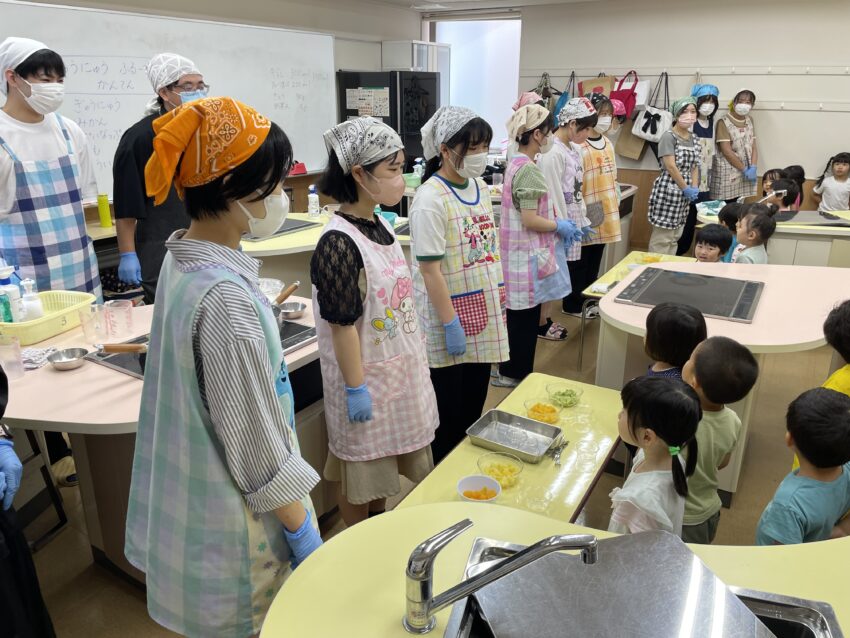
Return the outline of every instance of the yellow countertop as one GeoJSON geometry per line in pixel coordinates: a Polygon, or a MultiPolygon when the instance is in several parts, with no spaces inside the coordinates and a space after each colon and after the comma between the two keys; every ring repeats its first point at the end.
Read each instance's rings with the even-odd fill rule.
{"type": "MultiPolygon", "coordinates": [[[[526,417],[524,402],[528,399],[547,397],[546,386],[551,383],[563,383],[584,390],[580,405],[563,410],[560,425],[564,438],[570,442],[562,454],[560,467],[555,466],[553,459],[547,455],[537,464],[526,463],[516,485],[504,490],[497,500],[498,504],[543,514],[557,520],[571,521],[575,519],[618,442],[617,416],[622,405],[617,391],[537,373],[532,373],[498,406],[499,410],[526,417]]],[[[397,507],[402,508],[431,503],[462,501],[456,490],[457,481],[467,475],[480,473],[477,464],[478,459],[490,451],[474,445],[466,437],[397,507]]]]}
{"type": "Polygon", "coordinates": [[[586,297],[601,298],[607,293],[593,292],[593,287],[597,285],[609,285],[616,282],[622,281],[632,270],[628,267],[636,264],[641,265],[660,262],[696,262],[695,258],[685,256],[665,255],[640,251],[633,251],[629,253],[619,262],[587,288],[581,294],[586,297]]]}
{"type": "MultiPolygon", "coordinates": [[[[321,224],[321,226],[308,228],[297,232],[290,233],[262,241],[250,242],[245,241],[241,242],[242,251],[253,257],[285,255],[307,252],[312,252],[317,244],[325,225],[331,219],[325,212],[319,218],[311,218],[305,213],[290,213],[287,218],[291,219],[308,221],[321,224]]],[[[409,244],[409,236],[398,236],[399,242],[404,246],[409,244]]],[[[407,218],[398,217],[397,226],[407,222],[407,218]]]]}
{"type": "Polygon", "coordinates": [[[105,228],[100,225],[99,221],[96,220],[92,221],[87,219],[86,226],[86,230],[89,237],[94,241],[116,237],[117,233],[114,222],[112,226],[105,228]]]}
{"type": "MultiPolygon", "coordinates": [[[[436,560],[434,584],[436,594],[459,582],[474,539],[480,536],[528,545],[549,535],[568,533],[593,533],[600,537],[611,536],[606,532],[591,530],[529,512],[488,503],[455,502],[403,508],[370,519],[334,537],[297,568],[274,599],[260,638],[291,636],[410,638],[400,624],[405,611],[405,569],[409,553],[419,542],[467,517],[475,526],[448,544],[436,560]]],[[[850,561],[850,538],[788,547],[755,547],[689,546],[726,584],[827,602],[835,609],[840,625],[850,629],[850,595],[844,568],[850,561]]],[[[437,614],[438,625],[428,636],[441,637],[451,610],[447,609],[437,614]]],[[[608,613],[603,605],[587,613],[608,613]]]]}

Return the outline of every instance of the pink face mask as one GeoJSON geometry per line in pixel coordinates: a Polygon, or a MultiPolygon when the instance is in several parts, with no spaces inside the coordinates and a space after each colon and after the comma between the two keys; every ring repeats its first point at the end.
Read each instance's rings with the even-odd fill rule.
{"type": "Polygon", "coordinates": [[[678,121],[679,125],[684,128],[689,128],[695,124],[697,118],[696,114],[683,114],[679,116],[678,121]]]}
{"type": "Polygon", "coordinates": [[[377,191],[371,191],[363,182],[361,185],[378,205],[393,206],[399,203],[403,197],[406,186],[403,178],[400,174],[390,178],[379,178],[374,176],[367,172],[370,178],[378,183],[379,187],[377,191]]]}

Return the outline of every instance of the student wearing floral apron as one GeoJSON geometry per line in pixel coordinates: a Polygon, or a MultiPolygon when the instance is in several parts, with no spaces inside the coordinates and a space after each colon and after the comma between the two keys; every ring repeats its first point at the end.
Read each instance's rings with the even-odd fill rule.
{"type": "Polygon", "coordinates": [[[699,195],[696,201],[689,204],[689,210],[682,234],[678,241],[676,255],[683,255],[689,252],[693,241],[697,218],[697,203],[709,201],[711,197],[710,188],[710,176],[713,163],[713,158],[716,148],[714,137],[714,116],[718,108],[719,89],[715,85],[707,84],[696,84],[692,87],[691,96],[696,100],[697,118],[693,128],[693,132],[700,151],[699,180],[699,195]]]}
{"type": "Polygon", "coordinates": [[[400,474],[417,483],[434,468],[430,446],[438,421],[437,405],[429,376],[424,334],[417,318],[411,274],[400,246],[387,222],[373,213],[375,204],[393,206],[402,199],[405,186],[401,175],[404,163],[403,145],[395,130],[373,118],[355,118],[333,127],[323,135],[329,152],[328,165],[318,189],[342,204],[325,228],[311,260],[314,313],[316,319],[330,452],[324,471],[325,479],[338,483],[340,512],[349,526],[385,509],[385,499],[400,492],[400,474]]]}
{"type": "Polygon", "coordinates": [[[38,291],[67,290],[91,292],[101,299],[102,295],[97,263],[92,243],[86,232],[83,200],[96,201],[97,189],[86,137],[74,122],[55,113],[63,102],[64,86],[60,81],[65,73],[63,60],[42,43],[24,38],[8,38],[0,44],[0,91],[8,96],[0,114],[0,182],[3,186],[0,195],[0,255],[7,264],[17,266],[20,278],[34,278],[38,291]]]}
{"type": "Polygon", "coordinates": [[[440,108],[422,129],[423,147],[427,163],[424,184],[417,190],[411,210],[411,251],[414,257],[413,272],[414,299],[420,325],[425,335],[431,377],[437,401],[440,423],[431,447],[436,464],[465,437],[465,430],[480,417],[487,395],[491,364],[508,360],[508,342],[504,311],[504,287],[496,225],[488,187],[480,178],[487,164],[487,155],[492,133],[490,125],[469,109],[449,106],[440,108]]]}
{"type": "MultiPolygon", "coordinates": [[[[619,193],[617,183],[617,168],[613,144],[606,136],[612,125],[614,109],[611,100],[602,93],[592,93],[585,96],[592,103],[598,114],[597,124],[582,146],[583,177],[582,192],[586,210],[592,229],[589,235],[583,238],[580,258],[571,269],[573,293],[563,301],[564,314],[581,317],[583,300],[582,292],[598,278],[605,245],[619,242],[621,238],[621,227],[619,213],[619,193]]],[[[598,307],[594,305],[587,308],[587,318],[592,319],[598,317],[598,307]]]]}
{"type": "Polygon", "coordinates": [[[545,176],[532,159],[539,153],[549,152],[554,144],[552,133],[553,124],[549,110],[537,105],[528,105],[517,110],[507,124],[509,139],[518,142],[518,152],[507,168],[503,185],[501,222],[499,236],[501,248],[501,259],[506,291],[506,313],[510,359],[500,365],[499,376],[490,383],[499,387],[514,387],[533,370],[541,303],[563,298],[571,292],[570,278],[566,263],[565,247],[581,239],[581,233],[571,220],[556,218],[554,207],[549,200],[545,176]]]}
{"type": "Polygon", "coordinates": [[[675,101],[671,107],[674,119],[673,128],[662,135],[658,149],[661,173],[654,183],[649,199],[648,218],[652,228],[649,244],[649,252],[674,255],[686,221],[690,202],[695,202],[699,195],[700,147],[691,130],[696,119],[696,100],[690,96],[675,101]]]}
{"type": "Polygon", "coordinates": [[[281,188],[293,152],[284,131],[251,108],[229,98],[206,98],[171,111],[154,122],[154,152],[145,169],[147,193],[158,202],[166,200],[173,182],[185,198],[191,228],[173,233],[160,277],[147,360],[127,513],[125,553],[131,563],[145,573],[150,617],[170,630],[189,637],[249,638],[258,634],[269,607],[285,579],[322,543],[309,494],[320,478],[300,456],[293,418],[294,403],[280,341],[279,329],[268,301],[258,288],[259,262],[239,250],[242,234],[270,237],[284,221],[289,207],[281,188]]]}
{"type": "Polygon", "coordinates": [[[749,114],[755,102],[755,95],[751,90],[741,89],[729,104],[729,113],[717,122],[715,138],[719,151],[714,155],[711,179],[711,193],[712,199],[730,202],[740,197],[749,197],[756,194],[758,152],[753,122],[749,114]]]}
{"type": "MultiPolygon", "coordinates": [[[[555,143],[552,152],[539,155],[538,164],[546,178],[549,194],[559,218],[568,219],[574,222],[582,234],[582,241],[588,239],[593,232],[587,214],[582,192],[584,177],[584,170],[581,147],[591,133],[598,120],[597,112],[590,101],[583,97],[570,99],[559,112],[557,118],[559,126],[555,134],[555,143]]],[[[566,258],[571,280],[578,273],[582,249],[582,242],[574,242],[567,250],[566,258]]],[[[570,308],[576,296],[580,307],[581,290],[574,286],[572,291],[561,303],[562,308],[570,308]]]]}

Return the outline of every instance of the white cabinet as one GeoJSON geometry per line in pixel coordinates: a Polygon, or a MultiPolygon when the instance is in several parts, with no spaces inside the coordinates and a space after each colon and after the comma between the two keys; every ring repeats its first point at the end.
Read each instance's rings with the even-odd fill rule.
{"type": "Polygon", "coordinates": [[[769,264],[787,265],[824,266],[844,264],[832,264],[830,256],[833,243],[832,237],[827,236],[819,237],[811,235],[803,235],[796,237],[779,237],[775,234],[769,241],[767,245],[769,264]]]}

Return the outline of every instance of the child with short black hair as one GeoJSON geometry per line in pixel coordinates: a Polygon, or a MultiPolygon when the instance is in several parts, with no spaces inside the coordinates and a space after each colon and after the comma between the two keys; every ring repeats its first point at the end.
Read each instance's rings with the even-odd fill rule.
{"type": "Polygon", "coordinates": [[[681,534],[685,503],[688,492],[688,477],[694,473],[699,450],[695,436],[702,413],[698,396],[693,389],[677,379],[658,377],[638,377],[628,382],[621,391],[623,406],[618,423],[619,434],[624,441],[640,448],[635,458],[633,468],[622,488],[616,488],[610,494],[613,510],[608,530],[617,533],[635,533],[652,530],[661,530],[676,534],[681,534]]]}
{"type": "Polygon", "coordinates": [[[823,173],[817,181],[813,191],[816,199],[819,203],[818,211],[824,213],[832,211],[844,211],[850,209],[850,166],[850,152],[841,152],[830,158],[823,173]]]}
{"type": "Polygon", "coordinates": [[[745,247],[733,255],[732,259],[733,263],[768,264],[768,255],[766,249],[766,243],[776,230],[776,221],[772,218],[776,207],[770,208],[762,204],[750,204],[743,209],[737,232],[738,244],[745,247]]]}
{"type": "Polygon", "coordinates": [[[725,226],[731,231],[733,236],[731,245],[728,251],[723,256],[722,261],[726,263],[730,263],[738,245],[737,238],[737,226],[740,220],[740,215],[743,208],[743,204],[735,202],[725,205],[720,211],[718,215],[718,221],[725,226]]]}
{"type": "Polygon", "coordinates": [[[758,523],[756,541],[757,545],[792,544],[819,541],[846,534],[846,530],[836,526],[850,507],[850,396],[826,388],[814,388],[803,393],[789,405],[786,418],[787,430],[785,437],[786,443],[797,455],[800,461],[800,468],[788,474],[780,484],[772,500],[765,509],[758,523]]]}
{"type": "Polygon", "coordinates": [[[649,366],[647,375],[671,377],[681,379],[683,366],[687,362],[696,346],[707,338],[707,330],[704,317],[697,308],[685,304],[666,302],[653,307],[646,319],[646,334],[644,342],[645,353],[655,362],[649,366]]]}
{"type": "Polygon", "coordinates": [[[826,342],[844,359],[845,365],[837,370],[824,382],[823,387],[832,389],[841,392],[850,396],[850,300],[846,300],[834,308],[828,315],[823,327],[826,342]]]}
{"type": "Polygon", "coordinates": [[[732,245],[734,235],[724,224],[709,224],[697,229],[695,241],[694,254],[697,261],[709,263],[714,262],[720,262],[732,245]]]}
{"type": "Polygon", "coordinates": [[[695,390],[700,399],[702,416],[696,435],[699,450],[694,474],[689,482],[689,493],[686,499],[682,538],[685,542],[708,544],[714,541],[720,517],[721,502],[717,492],[719,471],[728,465],[742,429],[739,417],[727,405],[741,400],[750,392],[758,377],[758,364],[752,353],[740,343],[726,337],[716,336],[707,339],[699,344],[682,370],[682,379],[695,390]]]}

